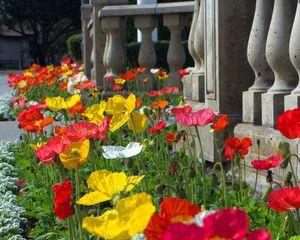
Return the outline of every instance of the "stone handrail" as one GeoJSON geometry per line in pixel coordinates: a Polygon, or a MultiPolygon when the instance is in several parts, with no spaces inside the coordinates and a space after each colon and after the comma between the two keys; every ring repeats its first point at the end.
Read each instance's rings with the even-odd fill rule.
{"type": "MultiPolygon", "coordinates": [[[[188,25],[189,15],[186,13],[192,13],[194,10],[194,2],[184,2],[182,3],[170,3],[160,4],[138,5],[128,5],[106,6],[101,9],[98,16],[102,23],[102,28],[106,35],[106,41],[105,52],[103,56],[104,66],[108,69],[111,76],[116,76],[126,70],[127,63],[125,31],[126,31],[126,17],[131,16],[134,18],[135,27],[141,31],[142,35],[141,45],[138,59],[139,65],[145,68],[145,72],[139,75],[138,83],[140,83],[141,89],[148,90],[156,89],[154,76],[150,71],[155,65],[157,59],[151,36],[152,32],[158,25],[158,15],[163,15],[164,24],[170,31],[171,36],[167,59],[169,64],[170,71],[169,78],[165,82],[166,85],[180,85],[180,78],[177,72],[185,63],[185,53],[182,42],[181,33],[184,26],[188,25]],[[146,78],[148,83],[143,82],[146,78]]],[[[105,86],[103,90],[108,90],[105,86]]]]}
{"type": "Polygon", "coordinates": [[[283,111],[294,108],[299,107],[300,103],[300,85],[299,81],[300,71],[300,1],[294,0],[256,0],[256,10],[248,45],[248,60],[255,74],[255,80],[253,85],[243,95],[243,121],[248,123],[261,124],[265,126],[272,127],[276,126],[276,120],[283,111]]]}
{"type": "MultiPolygon", "coordinates": [[[[87,71],[91,71],[90,76],[95,79],[103,90],[108,90],[107,84],[103,79],[105,75],[117,76],[125,70],[127,65],[126,46],[126,40],[125,36],[126,26],[126,17],[130,16],[134,18],[135,27],[141,31],[142,37],[138,60],[140,66],[144,67],[146,71],[139,75],[139,81],[147,80],[147,85],[141,84],[145,90],[156,89],[154,78],[150,71],[156,62],[156,55],[151,36],[152,31],[158,26],[158,15],[163,15],[163,22],[170,32],[170,44],[167,59],[170,70],[169,78],[165,81],[165,85],[180,85],[180,78],[177,70],[183,67],[186,57],[182,42],[181,34],[183,27],[188,25],[192,16],[190,13],[194,13],[192,28],[190,32],[189,43],[189,49],[195,49],[191,54],[195,61],[197,67],[194,72],[194,79],[198,78],[201,66],[203,67],[204,41],[203,34],[196,37],[195,32],[202,33],[201,29],[197,29],[197,23],[194,18],[198,18],[200,6],[200,0],[185,2],[139,5],[125,5],[129,2],[126,0],[109,1],[97,0],[92,0],[92,9],[91,20],[86,19],[82,25],[90,29],[92,40],[85,41],[89,36],[88,32],[83,30],[83,43],[84,61],[87,71]],[[93,46],[91,51],[84,50],[88,48],[86,42],[91,41],[93,46]],[[90,53],[90,58],[87,57],[90,53]]],[[[88,7],[81,7],[83,12],[88,7]]],[[[195,98],[196,97],[200,93],[195,93],[195,98]]]]}

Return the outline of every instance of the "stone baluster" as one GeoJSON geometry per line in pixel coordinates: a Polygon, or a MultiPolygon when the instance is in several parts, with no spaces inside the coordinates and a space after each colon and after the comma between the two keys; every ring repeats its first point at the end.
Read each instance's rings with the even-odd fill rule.
{"type": "MultiPolygon", "coordinates": [[[[102,28],[106,36],[106,44],[103,57],[103,62],[109,71],[110,76],[115,77],[122,73],[126,68],[127,62],[126,47],[126,42],[124,38],[125,27],[125,23],[126,17],[117,16],[115,17],[104,17],[102,20],[102,28]]],[[[104,90],[109,90],[105,81],[104,86],[104,90]]]]}
{"type": "Polygon", "coordinates": [[[198,56],[195,50],[194,44],[195,34],[198,18],[199,14],[200,0],[195,0],[194,10],[192,22],[188,41],[188,46],[189,52],[193,59],[195,64],[194,69],[191,74],[184,77],[182,81],[183,81],[183,94],[186,99],[192,99],[192,93],[193,89],[191,77],[193,73],[200,69],[201,65],[200,59],[198,59],[198,56]]]}
{"type": "Polygon", "coordinates": [[[92,43],[92,39],[90,35],[90,30],[88,27],[90,20],[91,20],[92,6],[88,4],[85,4],[81,6],[81,12],[82,32],[82,47],[83,45],[82,53],[85,70],[86,75],[90,78],[91,77],[92,61],[91,63],[92,43]]]}
{"type": "Polygon", "coordinates": [[[97,81],[99,87],[102,89],[104,84],[103,77],[105,76],[106,72],[106,68],[104,65],[103,61],[104,51],[106,43],[106,38],[102,28],[101,20],[98,18],[99,12],[104,6],[111,5],[123,5],[128,3],[128,0],[91,0],[91,3],[93,7],[92,15],[93,27],[92,29],[93,33],[92,32],[93,40],[93,48],[92,61],[93,65],[91,73],[91,77],[92,79],[97,81]]]}
{"type": "Polygon", "coordinates": [[[164,25],[167,26],[170,31],[170,43],[167,56],[167,60],[169,65],[170,71],[168,78],[164,82],[164,86],[174,86],[181,87],[181,82],[180,76],[177,71],[183,67],[186,60],[186,56],[182,41],[182,35],[181,35],[183,27],[187,24],[187,19],[184,15],[180,14],[166,14],[163,16],[164,20],[164,25]]]}
{"type": "Polygon", "coordinates": [[[267,60],[275,76],[275,80],[273,85],[266,93],[262,94],[262,124],[271,127],[275,126],[277,118],[284,110],[284,96],[288,95],[296,86],[297,82],[297,74],[289,58],[289,43],[297,4],[297,0],[275,0],[272,18],[268,35],[266,50],[267,60]]]}
{"type": "Polygon", "coordinates": [[[266,55],[266,43],[274,5],[274,0],[257,0],[254,18],[248,44],[248,61],[252,68],[255,74],[255,80],[253,85],[249,89],[249,90],[243,93],[243,121],[256,124],[261,124],[261,95],[267,91],[272,85],[274,80],[274,76],[272,71],[270,67],[267,62],[266,55]]]}
{"type": "Polygon", "coordinates": [[[142,38],[141,45],[139,53],[138,60],[140,66],[145,68],[145,71],[139,75],[138,80],[141,84],[141,88],[145,90],[152,90],[156,88],[156,81],[153,75],[150,71],[155,65],[157,59],[156,54],[152,40],[152,31],[157,27],[158,23],[158,19],[154,16],[150,15],[144,16],[135,16],[134,19],[135,23],[135,27],[139,29],[142,34],[142,38]]]}
{"type": "Polygon", "coordinates": [[[204,52],[204,19],[205,9],[204,0],[200,0],[199,3],[200,4],[199,9],[197,21],[194,38],[194,48],[197,56],[196,60],[198,67],[197,65],[196,71],[193,72],[192,77],[192,99],[196,101],[204,102],[205,100],[205,73],[204,52]]]}
{"type": "Polygon", "coordinates": [[[298,73],[298,86],[292,91],[291,95],[289,95],[285,96],[285,110],[296,108],[300,106],[300,0],[298,0],[298,4],[295,18],[293,26],[291,35],[289,48],[290,56],[292,63],[296,69],[298,73]]]}

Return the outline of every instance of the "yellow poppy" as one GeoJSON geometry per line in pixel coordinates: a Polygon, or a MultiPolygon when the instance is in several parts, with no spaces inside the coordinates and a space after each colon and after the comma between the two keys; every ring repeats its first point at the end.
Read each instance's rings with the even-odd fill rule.
{"type": "Polygon", "coordinates": [[[152,215],[155,211],[155,207],[153,204],[151,196],[145,193],[139,193],[120,200],[116,205],[115,209],[106,211],[105,213],[98,217],[91,216],[83,218],[83,228],[87,230],[88,232],[96,235],[101,238],[107,239],[124,240],[129,239],[140,233],[142,233],[146,227],[152,215]]]}
{"type": "Polygon", "coordinates": [[[87,181],[88,187],[94,191],[86,194],[81,198],[77,201],[77,204],[86,205],[92,205],[107,201],[113,199],[114,196],[123,191],[127,192],[133,189],[135,185],[139,183],[143,178],[145,176],[127,176],[122,172],[112,172],[105,170],[99,170],[92,173],[89,177],[87,181]]]}
{"type": "Polygon", "coordinates": [[[95,104],[87,108],[86,109],[82,116],[86,117],[89,121],[96,124],[100,124],[104,118],[103,112],[104,113],[106,107],[106,103],[105,101],[101,101],[99,104],[95,104]]]}
{"type": "Polygon", "coordinates": [[[46,105],[49,109],[55,112],[59,111],[64,109],[65,110],[69,109],[75,106],[81,99],[81,95],[77,94],[76,94],[72,96],[65,100],[65,99],[59,96],[57,97],[48,97],[45,99],[46,105]]]}
{"type": "Polygon", "coordinates": [[[137,132],[142,132],[146,129],[147,125],[147,121],[148,119],[146,115],[137,113],[133,113],[132,112],[131,117],[128,122],[127,125],[130,130],[137,132]]]}
{"type": "Polygon", "coordinates": [[[88,155],[90,146],[90,142],[88,139],[81,142],[75,142],[71,143],[67,150],[60,154],[59,155],[61,162],[66,168],[71,169],[78,169],[78,167],[86,162],[88,155]]]}
{"type": "Polygon", "coordinates": [[[118,84],[122,84],[123,85],[126,81],[126,80],[121,78],[117,78],[113,80],[116,82],[114,83],[118,84]]]}
{"type": "Polygon", "coordinates": [[[30,147],[34,150],[36,150],[41,147],[45,146],[47,142],[39,142],[41,143],[34,144],[30,144],[30,147]]]}
{"type": "Polygon", "coordinates": [[[116,95],[112,97],[107,100],[106,111],[108,113],[112,115],[112,118],[110,122],[110,130],[113,132],[120,128],[123,125],[130,119],[130,114],[132,113],[136,106],[136,96],[133,94],[129,94],[128,98],[124,98],[124,97],[120,95],[116,95]]]}

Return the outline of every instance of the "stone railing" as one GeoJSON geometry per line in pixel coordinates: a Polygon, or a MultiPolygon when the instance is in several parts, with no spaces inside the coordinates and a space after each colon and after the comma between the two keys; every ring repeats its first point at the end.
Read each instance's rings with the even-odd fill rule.
{"type": "MultiPolygon", "coordinates": [[[[141,46],[139,51],[138,64],[146,69],[139,77],[138,82],[147,79],[147,84],[144,90],[156,89],[154,76],[150,73],[150,69],[155,66],[157,57],[154,48],[151,36],[152,31],[158,26],[158,16],[163,15],[163,24],[170,30],[170,41],[167,58],[170,71],[168,79],[165,82],[166,85],[181,85],[180,78],[177,70],[183,67],[186,58],[181,35],[184,26],[188,26],[191,21],[195,3],[194,1],[186,2],[157,4],[141,5],[126,5],[128,0],[93,0],[90,6],[82,6],[84,59],[87,72],[91,72],[92,79],[96,79],[100,87],[105,91],[108,87],[103,79],[105,75],[116,76],[125,71],[127,66],[126,45],[126,17],[133,17],[134,21],[135,27],[141,31],[142,37],[141,46]],[[88,11],[92,11],[91,20],[84,17],[88,11]],[[91,40],[90,35],[87,26],[90,26],[91,40]],[[92,48],[86,42],[92,42],[92,48]]],[[[196,41],[192,40],[193,49],[198,52],[192,53],[195,60],[200,51],[197,48],[199,40],[195,37],[196,41]]],[[[201,63],[201,58],[196,62],[200,67],[201,63]]],[[[195,23],[192,28],[196,30],[195,23]]]]}
{"type": "Polygon", "coordinates": [[[285,110],[295,108],[300,105],[300,82],[298,85],[300,69],[300,0],[297,7],[297,0],[257,0],[255,14],[248,46],[248,59],[255,74],[255,79],[254,83],[243,95],[243,121],[248,123],[261,124],[265,126],[275,127],[277,117],[285,110]]]}

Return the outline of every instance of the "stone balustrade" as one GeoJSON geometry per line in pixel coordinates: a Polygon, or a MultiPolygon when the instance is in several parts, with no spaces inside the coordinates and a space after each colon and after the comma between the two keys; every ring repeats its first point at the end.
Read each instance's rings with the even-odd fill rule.
{"type": "Polygon", "coordinates": [[[248,123],[259,124],[270,127],[275,127],[277,118],[284,110],[299,107],[300,91],[300,82],[296,88],[299,81],[300,65],[300,0],[297,5],[297,0],[256,0],[256,6],[255,15],[248,44],[248,60],[255,74],[254,84],[247,91],[243,93],[243,121],[248,123]]]}

